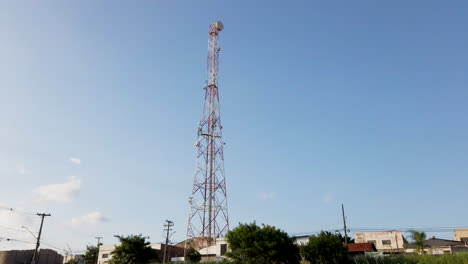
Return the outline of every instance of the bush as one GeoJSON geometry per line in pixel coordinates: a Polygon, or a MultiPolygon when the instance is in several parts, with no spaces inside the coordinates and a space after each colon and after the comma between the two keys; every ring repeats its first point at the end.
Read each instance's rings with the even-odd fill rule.
{"type": "Polygon", "coordinates": [[[299,264],[299,249],[293,244],[293,240],[288,235],[288,234],[272,226],[265,225],[257,226],[255,222],[250,224],[241,224],[236,228],[228,232],[226,238],[231,251],[226,253],[226,255],[233,263],[252,264],[299,264]]]}
{"type": "Polygon", "coordinates": [[[333,234],[329,232],[322,232],[317,236],[313,236],[309,237],[309,243],[302,247],[302,253],[304,258],[312,264],[342,264],[347,262],[347,249],[343,245],[343,243],[339,235],[333,234]]]}
{"type": "Polygon", "coordinates": [[[393,256],[375,257],[377,258],[369,257],[364,257],[355,259],[355,264],[468,264],[468,254],[457,254],[453,255],[444,255],[440,256],[422,255],[407,255],[393,256]]]}
{"type": "Polygon", "coordinates": [[[187,251],[185,257],[185,258],[188,262],[189,263],[199,263],[201,259],[201,254],[196,250],[192,247],[190,247],[187,251]]]}

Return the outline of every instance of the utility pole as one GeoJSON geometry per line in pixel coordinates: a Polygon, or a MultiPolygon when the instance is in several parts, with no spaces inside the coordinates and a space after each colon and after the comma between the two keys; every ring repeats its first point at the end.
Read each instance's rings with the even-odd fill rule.
{"type": "Polygon", "coordinates": [[[40,240],[43,226],[44,218],[47,216],[51,216],[51,214],[41,213],[37,213],[37,215],[41,217],[41,222],[39,231],[38,235],[35,249],[32,257],[31,264],[35,264],[36,262],[37,254],[40,244],[40,240]]]}
{"type": "Polygon", "coordinates": [[[94,263],[98,264],[99,254],[100,240],[104,237],[95,237],[96,240],[97,238],[97,247],[96,258],[96,262],[94,263]]]}
{"type": "Polygon", "coordinates": [[[164,249],[163,254],[163,263],[167,262],[166,261],[167,248],[169,243],[169,232],[172,231],[171,227],[175,225],[174,224],[173,222],[169,220],[165,220],[167,224],[164,224],[165,229],[163,230],[166,231],[167,231],[166,236],[166,240],[164,249]]]}
{"type": "Polygon", "coordinates": [[[344,209],[344,205],[342,203],[342,214],[344,227],[344,231],[345,245],[349,244],[348,243],[347,239],[348,237],[347,238],[347,233],[346,218],[344,209]]]}

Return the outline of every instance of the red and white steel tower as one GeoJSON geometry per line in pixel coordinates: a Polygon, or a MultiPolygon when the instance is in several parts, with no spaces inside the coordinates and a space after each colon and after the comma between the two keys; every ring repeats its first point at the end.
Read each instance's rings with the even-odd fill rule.
{"type": "Polygon", "coordinates": [[[187,237],[188,243],[194,243],[198,245],[185,245],[188,246],[200,247],[212,245],[217,237],[223,237],[229,229],[226,184],[224,166],[224,161],[221,118],[220,117],[220,108],[218,88],[218,58],[220,49],[218,45],[218,33],[223,30],[223,24],[219,21],[209,25],[209,44],[208,48],[207,77],[203,114],[198,129],[198,139],[194,145],[198,148],[197,157],[197,164],[194,178],[192,194],[189,199],[190,208],[190,212],[188,220],[187,237]]]}

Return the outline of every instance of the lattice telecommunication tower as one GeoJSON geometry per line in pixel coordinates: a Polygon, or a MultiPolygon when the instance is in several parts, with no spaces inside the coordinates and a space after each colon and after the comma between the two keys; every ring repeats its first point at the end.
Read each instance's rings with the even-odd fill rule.
{"type": "Polygon", "coordinates": [[[189,199],[190,209],[188,221],[186,247],[191,246],[198,248],[214,244],[216,238],[223,237],[229,229],[229,223],[227,201],[226,182],[225,177],[222,132],[218,86],[218,58],[220,49],[218,45],[218,33],[223,30],[223,24],[219,21],[209,25],[209,38],[207,72],[207,81],[205,89],[205,98],[202,118],[199,124],[198,133],[198,139],[194,145],[198,148],[197,157],[197,164],[194,178],[192,194],[189,199]]]}

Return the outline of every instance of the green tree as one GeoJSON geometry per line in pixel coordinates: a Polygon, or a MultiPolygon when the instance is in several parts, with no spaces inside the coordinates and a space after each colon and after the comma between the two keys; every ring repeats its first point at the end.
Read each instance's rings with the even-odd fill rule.
{"type": "Polygon", "coordinates": [[[187,251],[185,255],[185,259],[188,260],[189,263],[199,263],[201,259],[201,254],[196,250],[192,247],[190,247],[187,251]]]}
{"type": "Polygon", "coordinates": [[[146,264],[153,260],[157,260],[157,255],[155,250],[150,247],[150,242],[146,241],[147,237],[143,237],[140,233],[140,235],[116,236],[120,240],[120,245],[116,246],[114,250],[111,252],[112,258],[109,263],[112,264],[146,264]]]}
{"type": "Polygon", "coordinates": [[[98,256],[98,250],[97,246],[87,246],[86,249],[86,251],[83,257],[84,260],[86,264],[95,264],[98,256]]]}
{"type": "Polygon", "coordinates": [[[251,264],[298,264],[300,259],[299,254],[299,249],[293,244],[293,240],[288,235],[288,234],[272,226],[266,225],[258,226],[255,222],[250,224],[241,224],[236,228],[227,233],[226,238],[231,251],[226,253],[226,256],[230,258],[234,263],[251,264]]]}
{"type": "Polygon", "coordinates": [[[425,247],[424,242],[426,239],[426,234],[425,232],[421,232],[414,230],[409,230],[408,232],[410,233],[410,237],[413,241],[416,248],[415,249],[415,253],[420,254],[424,254],[424,249],[425,247]]]}
{"type": "Polygon", "coordinates": [[[318,235],[309,237],[309,243],[302,248],[302,253],[305,259],[312,264],[339,264],[346,263],[347,259],[347,250],[344,246],[342,240],[342,236],[328,232],[322,232],[318,235]]]}

